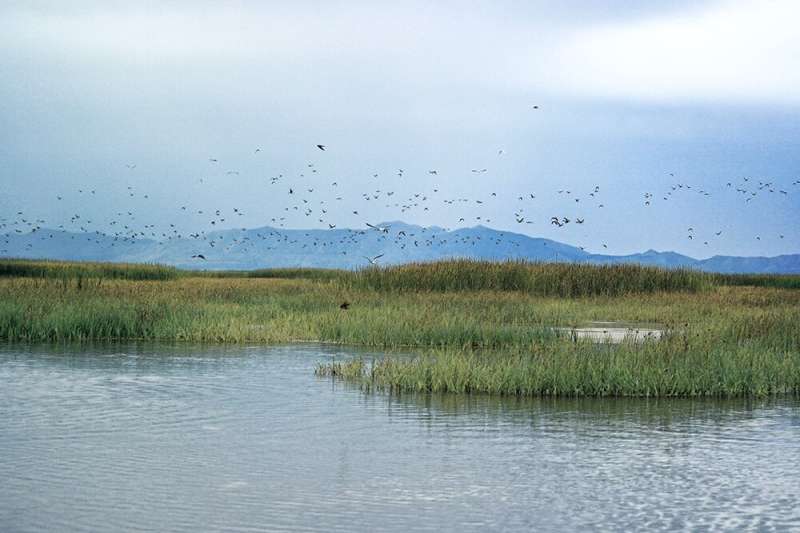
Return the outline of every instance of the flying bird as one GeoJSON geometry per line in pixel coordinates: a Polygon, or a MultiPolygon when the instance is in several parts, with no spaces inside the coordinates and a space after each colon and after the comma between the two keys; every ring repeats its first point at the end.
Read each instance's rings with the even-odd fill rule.
{"type": "Polygon", "coordinates": [[[317,143],[316,147],[322,151],[325,151],[326,147],[326,145],[318,144],[317,143]]]}
{"type": "Polygon", "coordinates": [[[385,254],[381,254],[371,258],[366,256],[362,256],[368,261],[370,265],[375,265],[377,264],[377,260],[383,256],[385,254]]]}
{"type": "Polygon", "coordinates": [[[372,229],[385,233],[389,233],[389,226],[376,226],[369,223],[365,224],[372,229]]]}

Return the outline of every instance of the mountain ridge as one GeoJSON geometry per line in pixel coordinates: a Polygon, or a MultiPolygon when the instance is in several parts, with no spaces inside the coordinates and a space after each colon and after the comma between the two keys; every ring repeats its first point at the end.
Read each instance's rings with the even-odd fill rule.
{"type": "Polygon", "coordinates": [[[697,259],[671,251],[648,250],[638,253],[623,255],[593,254],[574,246],[550,239],[497,230],[482,225],[451,230],[434,226],[424,227],[397,221],[374,223],[378,229],[286,229],[269,226],[221,230],[191,236],[169,237],[163,240],[106,234],[102,232],[83,233],[42,227],[34,231],[0,235],[0,257],[23,257],[37,259],[83,260],[166,264],[182,268],[215,270],[226,269],[244,270],[258,268],[285,267],[355,268],[368,264],[368,259],[380,255],[382,265],[460,257],[490,260],[519,259],[534,261],[583,262],[595,264],[635,263],[670,268],[682,267],[722,273],[800,273],[800,254],[784,254],[772,257],[716,255],[706,259],[697,259]],[[207,259],[191,258],[201,253],[207,259]]]}

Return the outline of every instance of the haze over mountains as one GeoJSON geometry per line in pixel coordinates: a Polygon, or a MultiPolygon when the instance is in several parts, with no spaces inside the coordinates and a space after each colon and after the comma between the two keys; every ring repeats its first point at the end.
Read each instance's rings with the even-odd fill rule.
{"type": "Polygon", "coordinates": [[[0,257],[14,257],[125,262],[153,262],[193,269],[248,269],[274,267],[357,268],[368,264],[368,259],[380,255],[379,265],[462,257],[491,260],[522,259],[535,261],[584,262],[599,264],[636,263],[672,268],[685,267],[724,273],[800,273],[800,254],[760,257],[716,256],[702,260],[671,252],[646,251],[642,253],[620,256],[592,254],[579,248],[555,241],[479,226],[450,231],[437,227],[423,227],[396,221],[378,224],[379,229],[308,229],[279,229],[267,226],[259,228],[222,230],[186,238],[171,238],[161,241],[143,238],[125,239],[101,233],[77,233],[44,228],[28,233],[9,233],[0,237],[0,257]],[[206,259],[191,257],[200,254],[206,259]]]}

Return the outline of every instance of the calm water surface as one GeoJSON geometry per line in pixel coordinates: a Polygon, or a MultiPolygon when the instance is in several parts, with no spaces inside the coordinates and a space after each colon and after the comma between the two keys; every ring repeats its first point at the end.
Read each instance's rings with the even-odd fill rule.
{"type": "Polygon", "coordinates": [[[352,356],[355,352],[316,346],[266,347],[207,347],[130,344],[64,348],[16,346],[0,347],[0,531],[260,531],[264,530],[355,531],[615,530],[710,529],[800,530],[800,404],[797,400],[743,401],[518,400],[482,397],[366,395],[350,387],[312,375],[318,361],[352,356]]]}

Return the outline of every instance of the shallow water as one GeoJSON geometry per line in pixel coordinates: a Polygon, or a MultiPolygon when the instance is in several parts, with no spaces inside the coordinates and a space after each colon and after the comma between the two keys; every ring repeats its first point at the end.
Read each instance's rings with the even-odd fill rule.
{"type": "Polygon", "coordinates": [[[658,325],[639,324],[619,322],[590,322],[578,327],[565,327],[555,328],[556,331],[567,335],[574,340],[588,339],[596,343],[608,343],[617,344],[627,341],[639,343],[660,340],[666,329],[658,325]]]}
{"type": "Polygon", "coordinates": [[[266,347],[208,347],[130,344],[67,348],[8,346],[0,347],[0,531],[252,531],[273,530],[340,531],[614,530],[737,528],[792,530],[800,529],[800,403],[794,399],[762,401],[522,400],[485,397],[366,395],[346,385],[313,376],[316,362],[352,356],[355,351],[316,346],[266,347]]]}

